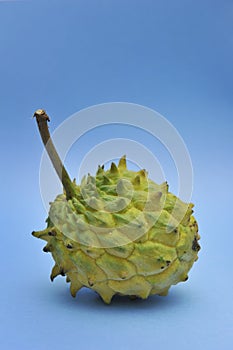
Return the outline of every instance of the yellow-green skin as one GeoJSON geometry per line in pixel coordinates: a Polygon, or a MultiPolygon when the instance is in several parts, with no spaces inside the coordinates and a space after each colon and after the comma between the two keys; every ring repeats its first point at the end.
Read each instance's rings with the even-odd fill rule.
{"type": "Polygon", "coordinates": [[[48,227],[42,231],[33,232],[33,235],[48,242],[44,249],[45,252],[51,252],[55,262],[51,275],[51,281],[58,275],[66,275],[70,286],[71,295],[74,296],[83,287],[91,288],[101,296],[105,303],[110,304],[112,297],[116,294],[138,297],[145,299],[151,294],[167,295],[170,286],[188,279],[188,272],[197,258],[197,254],[200,248],[198,242],[199,238],[196,220],[192,215],[193,204],[186,204],[168,191],[167,182],[159,185],[148,179],[145,171],[134,172],[127,169],[125,157],[121,157],[118,167],[113,163],[110,170],[104,171],[103,167],[99,167],[96,177],[87,176],[78,187],[74,182],[77,196],[67,201],[65,194],[59,195],[51,205],[48,221],[48,227]],[[129,183],[133,185],[130,190],[129,183]]]}

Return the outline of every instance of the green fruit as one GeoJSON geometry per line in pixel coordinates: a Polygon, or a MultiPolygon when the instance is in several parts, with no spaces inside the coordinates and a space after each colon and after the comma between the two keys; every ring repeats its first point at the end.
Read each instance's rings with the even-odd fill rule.
{"type": "MultiPolygon", "coordinates": [[[[197,222],[192,214],[193,204],[186,204],[168,191],[167,183],[158,185],[149,179],[145,170],[135,172],[127,169],[125,155],[120,160],[118,166],[112,163],[111,168],[105,172],[104,167],[99,167],[95,177],[89,175],[83,179],[80,185],[70,181],[66,171],[61,177],[64,187],[69,186],[67,191],[57,197],[51,205],[46,230],[33,232],[34,236],[47,242],[44,251],[51,253],[55,262],[51,275],[51,281],[60,274],[67,277],[67,282],[70,282],[70,290],[73,297],[83,287],[91,288],[99,294],[106,303],[110,303],[112,298],[116,294],[140,297],[144,299],[153,294],[166,295],[171,285],[187,280],[189,270],[197,259],[197,254],[200,248],[197,222]]],[[[44,121],[47,116],[44,111],[39,110],[35,113],[39,127],[47,125],[44,121]]],[[[56,170],[56,159],[51,158],[56,170]]]]}

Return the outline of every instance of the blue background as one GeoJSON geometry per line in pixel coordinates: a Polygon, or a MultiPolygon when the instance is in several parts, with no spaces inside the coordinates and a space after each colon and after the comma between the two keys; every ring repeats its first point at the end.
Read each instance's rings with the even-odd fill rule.
{"type": "MultiPolygon", "coordinates": [[[[120,349],[167,349],[174,348],[233,349],[233,340],[232,207],[232,191],[233,169],[232,163],[233,99],[233,2],[225,0],[168,0],[148,1],[104,0],[94,1],[0,1],[0,66],[1,214],[1,235],[0,344],[2,349],[120,349]],[[60,276],[52,285],[49,281],[50,270],[53,264],[51,257],[42,253],[43,242],[30,237],[30,231],[43,228],[46,215],[41,199],[38,181],[40,160],[43,148],[32,115],[37,108],[45,108],[52,117],[51,130],[76,111],[92,105],[112,101],[125,101],[144,105],[156,110],[167,118],[177,129],[183,137],[191,155],[194,169],[194,188],[192,200],[195,204],[195,214],[200,226],[202,248],[200,258],[191,271],[189,282],[172,287],[167,298],[155,296],[145,301],[130,301],[124,298],[116,298],[110,306],[105,306],[91,290],[83,289],[74,300],[69,294],[68,286],[60,276]]],[[[108,129],[96,130],[96,140],[103,140],[109,137],[108,129]]],[[[83,154],[88,150],[93,134],[80,144],[83,154]]]]}

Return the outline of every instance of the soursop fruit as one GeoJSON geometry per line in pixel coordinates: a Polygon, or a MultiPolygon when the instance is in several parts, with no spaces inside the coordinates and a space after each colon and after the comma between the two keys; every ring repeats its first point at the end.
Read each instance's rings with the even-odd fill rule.
{"type": "Polygon", "coordinates": [[[167,295],[169,288],[177,283],[188,279],[188,273],[193,264],[198,259],[197,255],[200,248],[199,243],[198,225],[193,215],[193,204],[185,203],[168,191],[168,183],[157,184],[150,180],[146,171],[142,170],[135,172],[128,169],[125,155],[120,160],[118,166],[113,162],[109,170],[105,170],[103,166],[99,166],[95,176],[89,175],[83,178],[80,185],[71,181],[53,146],[48,130],[47,123],[49,119],[44,110],[37,110],[35,115],[44,144],[64,187],[64,193],[59,195],[51,204],[47,221],[47,227],[42,231],[33,231],[33,235],[48,242],[43,250],[51,253],[55,263],[51,273],[51,280],[60,275],[65,276],[70,285],[71,295],[75,297],[76,293],[83,287],[91,288],[99,294],[105,303],[110,303],[112,298],[116,294],[146,299],[150,294],[167,295]]]}

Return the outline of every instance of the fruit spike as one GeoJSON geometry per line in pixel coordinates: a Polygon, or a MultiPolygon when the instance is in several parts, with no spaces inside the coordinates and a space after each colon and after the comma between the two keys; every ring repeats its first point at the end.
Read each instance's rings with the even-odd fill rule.
{"type": "Polygon", "coordinates": [[[133,184],[137,186],[139,186],[141,181],[140,179],[140,175],[136,175],[134,179],[132,181],[133,184]]]}
{"type": "Polygon", "coordinates": [[[66,280],[70,285],[70,292],[73,298],[82,287],[90,288],[100,295],[104,302],[109,304],[115,294],[126,295],[133,299],[137,297],[145,299],[152,294],[167,295],[170,286],[188,280],[188,273],[194,263],[198,258],[197,254],[200,249],[197,223],[194,217],[191,203],[185,203],[168,191],[168,186],[166,182],[159,185],[150,180],[145,169],[136,172],[127,169],[126,156],[121,157],[118,166],[113,162],[109,170],[104,170],[104,166],[99,166],[95,177],[89,175],[83,178],[80,185],[72,182],[52,143],[48,129],[49,118],[44,110],[37,110],[34,115],[37,121],[42,140],[54,167],[63,185],[65,193],[58,195],[50,205],[49,215],[47,219],[47,228],[41,231],[32,232],[33,236],[41,239],[47,242],[43,250],[52,254],[55,263],[50,276],[52,282],[57,275],[66,276],[66,280]]]}
{"type": "Polygon", "coordinates": [[[118,167],[122,172],[122,170],[126,170],[127,169],[126,162],[126,155],[122,156],[122,157],[119,161],[118,167]]]}
{"type": "Polygon", "coordinates": [[[111,164],[110,172],[114,174],[118,174],[119,172],[117,167],[115,163],[113,161],[111,164]]]}

